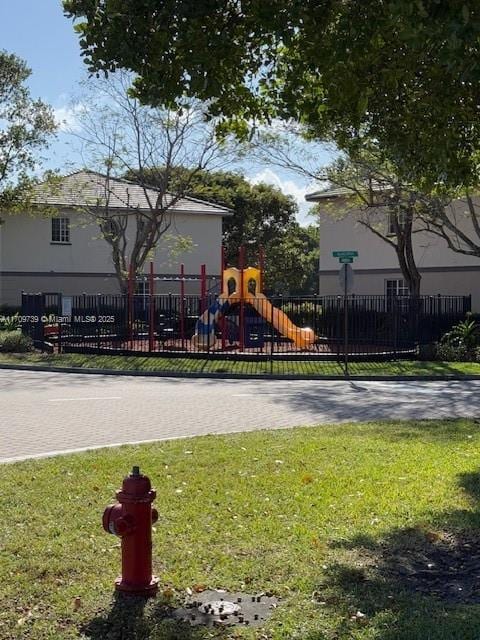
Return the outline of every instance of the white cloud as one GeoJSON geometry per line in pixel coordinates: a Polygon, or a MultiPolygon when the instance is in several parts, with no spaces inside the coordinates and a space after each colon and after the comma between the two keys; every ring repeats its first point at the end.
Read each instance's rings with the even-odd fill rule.
{"type": "Polygon", "coordinates": [[[54,116],[58,126],[60,132],[71,131],[75,131],[79,129],[78,116],[86,110],[86,106],[82,104],[76,104],[72,106],[65,106],[54,108],[54,116]]]}
{"type": "Polygon", "coordinates": [[[312,204],[305,201],[305,195],[315,190],[315,185],[308,183],[298,183],[291,179],[283,178],[277,173],[271,169],[267,168],[259,172],[252,176],[247,176],[247,180],[252,184],[266,183],[275,186],[281,190],[284,194],[292,196],[298,204],[299,208],[298,221],[302,224],[307,224],[313,222],[308,217],[308,212],[312,204]]]}

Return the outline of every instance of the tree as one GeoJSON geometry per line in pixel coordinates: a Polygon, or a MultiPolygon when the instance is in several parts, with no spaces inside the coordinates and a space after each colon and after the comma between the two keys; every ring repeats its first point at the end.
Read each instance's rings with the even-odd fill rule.
{"type": "Polygon", "coordinates": [[[265,284],[272,293],[279,293],[283,295],[312,295],[318,293],[319,273],[319,227],[315,225],[303,227],[296,223],[292,223],[277,243],[273,243],[269,252],[266,257],[265,272],[265,284]]]}
{"type": "Polygon", "coordinates": [[[144,265],[161,239],[171,227],[174,208],[179,199],[188,194],[196,175],[209,167],[222,167],[230,158],[227,145],[218,142],[214,132],[214,125],[206,123],[203,111],[198,104],[189,103],[175,110],[142,106],[137,99],[128,95],[129,77],[123,75],[97,83],[91,90],[91,95],[82,97],[82,108],[78,110],[77,129],[75,135],[81,142],[87,166],[97,169],[102,177],[94,177],[94,189],[101,191],[100,196],[81,208],[82,213],[96,221],[103,237],[110,246],[113,264],[122,291],[126,292],[129,270],[136,274],[143,271],[144,265]],[[135,183],[139,186],[146,206],[140,208],[137,201],[128,195],[123,196],[122,211],[118,207],[118,179],[126,175],[135,176],[135,183]]]}
{"type": "MultiPolygon", "coordinates": [[[[318,270],[315,260],[315,251],[318,251],[318,235],[310,229],[304,229],[294,220],[298,209],[293,198],[284,194],[276,187],[262,183],[253,185],[240,174],[230,171],[197,171],[191,178],[185,194],[228,207],[233,211],[233,216],[224,219],[223,236],[227,262],[232,265],[237,265],[240,245],[245,245],[247,264],[257,264],[260,246],[265,250],[265,286],[272,290],[282,292],[308,293],[316,291],[316,274],[318,270]]],[[[173,190],[186,183],[186,169],[178,167],[172,171],[171,182],[173,190]]],[[[159,169],[144,176],[145,180],[156,187],[159,169]]],[[[134,174],[127,174],[128,179],[136,179],[134,174]]]]}
{"type": "Polygon", "coordinates": [[[347,195],[345,209],[354,210],[358,222],[395,250],[400,269],[411,296],[420,296],[421,275],[416,264],[413,245],[413,234],[421,229],[415,224],[418,219],[418,208],[420,201],[425,201],[425,196],[398,178],[393,167],[384,161],[375,147],[370,145],[369,149],[339,160],[325,170],[326,177],[335,185],[348,189],[352,195],[347,195]]]}
{"type": "MultiPolygon", "coordinates": [[[[292,197],[284,195],[278,188],[265,184],[253,185],[245,179],[243,175],[230,171],[205,171],[198,172],[193,176],[185,193],[190,196],[206,200],[232,209],[234,215],[224,220],[223,236],[227,259],[230,264],[237,264],[240,246],[245,244],[248,260],[255,262],[259,246],[266,248],[283,234],[288,226],[294,222],[298,207],[292,197]]],[[[176,168],[172,175],[172,186],[185,184],[185,174],[187,170],[183,168],[176,168]]],[[[152,186],[158,186],[154,175],[150,178],[152,186]]]]}
{"type": "Polygon", "coordinates": [[[25,84],[31,73],[23,60],[4,51],[0,51],[0,208],[10,211],[22,204],[30,196],[31,174],[39,163],[38,153],[46,144],[56,129],[52,109],[41,100],[33,100],[25,84]]]}
{"type": "Polygon", "coordinates": [[[137,95],[150,104],[171,104],[184,95],[210,101],[210,114],[226,116],[237,132],[245,133],[252,120],[291,119],[303,123],[314,138],[332,137],[345,150],[355,149],[364,135],[377,140],[404,179],[422,184],[477,185],[479,174],[480,111],[478,107],[478,80],[480,76],[480,4],[475,0],[420,0],[411,3],[400,0],[371,0],[336,2],[329,0],[182,0],[147,0],[122,4],[95,0],[63,0],[67,14],[75,19],[86,64],[95,72],[126,68],[138,75],[134,87],[137,95]]]}
{"type": "Polygon", "coordinates": [[[453,252],[480,258],[480,210],[478,196],[467,190],[462,193],[457,193],[457,200],[465,206],[463,212],[459,212],[452,202],[454,195],[450,193],[443,193],[432,196],[426,196],[419,201],[418,215],[429,232],[443,239],[453,252]]]}

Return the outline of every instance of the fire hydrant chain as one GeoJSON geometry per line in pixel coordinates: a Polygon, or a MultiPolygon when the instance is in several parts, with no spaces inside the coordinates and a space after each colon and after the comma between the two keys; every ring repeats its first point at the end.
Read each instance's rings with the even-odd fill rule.
{"type": "Polygon", "coordinates": [[[156,492],[151,486],[149,478],[141,473],[138,466],[134,466],[131,473],[123,479],[122,488],[116,492],[117,503],[108,506],[105,510],[103,516],[103,527],[106,532],[121,537],[122,567],[122,574],[115,580],[116,590],[137,595],[152,596],[156,594],[158,587],[158,578],[152,574],[152,524],[158,520],[158,511],[152,507],[152,503],[156,496],[156,492]]]}

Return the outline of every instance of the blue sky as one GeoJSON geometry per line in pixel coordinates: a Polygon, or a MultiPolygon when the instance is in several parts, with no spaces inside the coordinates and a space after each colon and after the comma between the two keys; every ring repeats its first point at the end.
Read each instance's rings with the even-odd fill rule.
{"type": "MultiPolygon", "coordinates": [[[[59,0],[3,0],[0,4],[0,40],[2,48],[23,58],[32,70],[29,84],[33,97],[41,98],[53,106],[59,120],[71,121],[73,115],[69,108],[71,97],[79,92],[79,82],[86,78],[86,68],[81,58],[77,35],[73,29],[71,21],[64,16],[59,0]]],[[[273,166],[261,165],[257,163],[247,163],[243,168],[244,172],[252,182],[264,181],[275,185],[295,197],[301,208],[299,219],[302,223],[309,222],[306,216],[309,207],[304,201],[304,194],[315,187],[310,181],[295,174],[273,166]]],[[[69,169],[80,162],[66,134],[60,133],[57,140],[46,153],[46,166],[63,170],[69,169]]],[[[320,149],[319,164],[327,162],[329,157],[328,152],[320,149]]]]}

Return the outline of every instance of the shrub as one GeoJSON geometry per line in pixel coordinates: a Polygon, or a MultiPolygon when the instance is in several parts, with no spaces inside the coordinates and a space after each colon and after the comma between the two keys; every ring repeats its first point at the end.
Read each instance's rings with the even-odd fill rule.
{"type": "Polygon", "coordinates": [[[319,303],[311,301],[301,301],[297,302],[293,301],[288,301],[290,302],[283,303],[280,308],[289,318],[292,322],[298,326],[306,326],[315,327],[318,323],[322,314],[322,305],[319,303]]]}
{"type": "Polygon", "coordinates": [[[463,345],[469,350],[473,349],[480,344],[480,326],[472,319],[469,318],[464,321],[462,321],[457,324],[448,332],[442,337],[441,342],[456,345],[463,345]]]}
{"type": "Polygon", "coordinates": [[[437,345],[437,358],[441,360],[450,361],[467,361],[474,362],[480,360],[480,327],[473,319],[469,318],[460,322],[452,328],[449,332],[445,333],[437,345]]]}
{"type": "Polygon", "coordinates": [[[8,331],[6,332],[15,331],[20,329],[20,317],[18,313],[11,315],[4,315],[0,314],[0,331],[8,331]]]}
{"type": "Polygon", "coordinates": [[[438,354],[438,343],[427,343],[425,344],[420,344],[418,348],[418,359],[421,361],[431,361],[439,359],[438,354]]]}
{"type": "Polygon", "coordinates": [[[436,350],[436,359],[443,361],[463,362],[472,360],[472,353],[462,344],[453,344],[446,342],[438,342],[436,350]]]}
{"type": "Polygon", "coordinates": [[[0,331],[0,352],[21,353],[31,351],[33,347],[33,343],[31,338],[23,334],[19,331],[0,331]]]}

